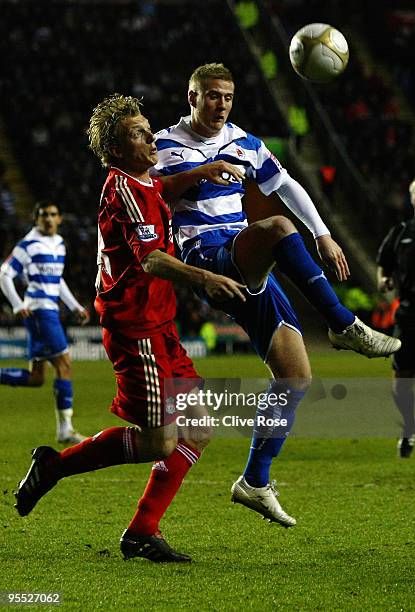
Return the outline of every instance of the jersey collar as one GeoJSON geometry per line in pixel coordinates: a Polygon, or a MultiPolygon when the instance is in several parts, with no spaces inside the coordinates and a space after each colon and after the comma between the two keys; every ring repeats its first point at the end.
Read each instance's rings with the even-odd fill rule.
{"type": "Polygon", "coordinates": [[[116,173],[120,173],[125,176],[137,182],[141,185],[147,187],[153,187],[154,185],[152,178],[150,176],[150,182],[145,182],[138,179],[129,174],[114,166],[110,166],[110,172],[116,173]]]}

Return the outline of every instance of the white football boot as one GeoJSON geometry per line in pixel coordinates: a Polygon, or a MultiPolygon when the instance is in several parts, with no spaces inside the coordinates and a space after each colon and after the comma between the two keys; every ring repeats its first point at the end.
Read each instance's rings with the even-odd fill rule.
{"type": "Polygon", "coordinates": [[[328,336],[332,346],[336,349],[352,350],[369,358],[378,357],[387,357],[399,350],[402,342],[398,339],[374,330],[369,327],[356,317],[354,322],[341,333],[336,333],[331,330],[328,331],[328,336]]]}
{"type": "Polygon", "coordinates": [[[76,444],[86,439],[87,437],[72,429],[60,428],[57,433],[57,442],[63,444],[76,444]]]}
{"type": "Polygon", "coordinates": [[[58,443],[67,444],[76,444],[86,439],[87,437],[74,430],[74,428],[72,423],[73,409],[69,408],[70,409],[59,410],[55,410],[57,427],[56,430],[56,438],[58,443]]]}
{"type": "Polygon", "coordinates": [[[269,522],[276,522],[285,527],[291,527],[296,525],[296,519],[288,515],[282,508],[277,499],[279,494],[275,487],[275,481],[263,487],[256,488],[249,485],[243,476],[240,476],[236,482],[232,486],[231,491],[232,495],[231,500],[234,503],[239,503],[263,515],[264,519],[268,519],[269,522]]]}

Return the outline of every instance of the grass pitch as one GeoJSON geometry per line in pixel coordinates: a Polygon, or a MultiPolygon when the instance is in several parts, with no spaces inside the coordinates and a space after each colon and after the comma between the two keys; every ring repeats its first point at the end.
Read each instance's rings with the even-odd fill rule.
{"type": "MultiPolygon", "coordinates": [[[[298,525],[289,531],[261,520],[260,515],[229,503],[231,484],[243,470],[249,445],[248,438],[215,439],[201,460],[191,471],[161,525],[170,544],[194,557],[193,564],[159,566],[143,560],[122,561],[117,540],[130,519],[148,476],[149,465],[119,466],[62,480],[39,504],[30,516],[21,519],[13,508],[12,489],[26,471],[30,461],[29,450],[39,444],[55,445],[51,376],[47,386],[34,390],[0,387],[1,417],[1,557],[0,592],[61,592],[63,609],[80,610],[258,610],[413,610],[414,556],[413,502],[414,460],[397,460],[394,437],[340,439],[332,440],[319,437],[293,437],[286,445],[273,470],[285,509],[297,517],[298,525]]],[[[78,429],[89,434],[121,422],[106,411],[115,388],[109,362],[73,363],[78,429]]],[[[370,360],[348,353],[326,352],[313,356],[313,370],[316,377],[369,376],[381,380],[390,378],[390,361],[370,360]]],[[[204,376],[267,376],[257,357],[208,358],[196,364],[204,376]]],[[[42,609],[56,609],[43,604],[42,609]]]]}

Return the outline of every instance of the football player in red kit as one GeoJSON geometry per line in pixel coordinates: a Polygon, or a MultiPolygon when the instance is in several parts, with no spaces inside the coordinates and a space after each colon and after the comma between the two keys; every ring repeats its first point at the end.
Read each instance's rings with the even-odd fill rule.
{"type": "Polygon", "coordinates": [[[245,300],[242,285],[229,278],[184,264],[174,257],[170,210],[162,198],[163,189],[171,200],[202,180],[228,185],[229,175],[239,181],[242,177],[235,167],[223,161],[203,165],[160,181],[149,176],[149,169],[157,163],[157,147],[148,120],[141,114],[139,99],[114,94],[100,103],[93,111],[88,131],[91,149],[110,170],[102,192],[99,213],[98,266],[96,307],[103,330],[103,340],[106,351],[113,364],[117,383],[117,393],[110,410],[134,426],[109,428],[60,453],[44,445],[34,450],[32,463],[16,494],[16,507],[20,515],[27,515],[42,496],[64,477],[119,464],[155,461],[149,481],[130,524],[121,537],[121,550],[125,558],[145,557],[153,561],[190,561],[190,557],[172,550],[159,532],[159,522],[178,490],[185,475],[208,442],[209,432],[198,432],[197,439],[178,438],[175,415],[164,409],[164,384],[166,379],[178,379],[189,392],[199,379],[191,361],[180,344],[174,321],[176,306],[172,280],[203,288],[217,302],[233,299],[245,300]]]}

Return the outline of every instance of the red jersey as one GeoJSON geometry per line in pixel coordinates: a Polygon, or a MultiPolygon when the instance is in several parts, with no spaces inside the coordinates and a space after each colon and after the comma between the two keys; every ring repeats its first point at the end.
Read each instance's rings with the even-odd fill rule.
{"type": "Polygon", "coordinates": [[[145,183],[112,166],[103,188],[98,217],[98,258],[97,297],[95,301],[95,307],[100,317],[100,325],[113,331],[119,329],[124,335],[134,338],[146,338],[159,332],[163,327],[174,319],[176,312],[176,301],[172,282],[158,278],[144,272],[141,263],[149,253],[157,249],[174,256],[170,211],[162,196],[162,184],[158,179],[153,177],[150,183],[145,183]]]}

